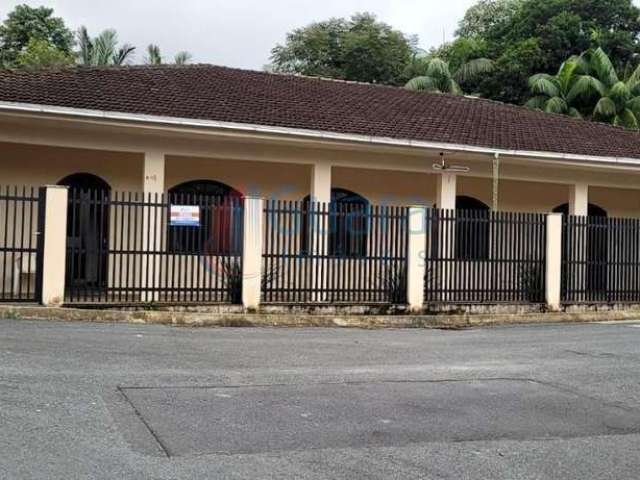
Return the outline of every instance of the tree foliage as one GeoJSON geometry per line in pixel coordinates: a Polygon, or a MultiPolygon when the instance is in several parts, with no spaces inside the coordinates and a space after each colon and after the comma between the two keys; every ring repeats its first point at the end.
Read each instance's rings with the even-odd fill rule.
{"type": "Polygon", "coordinates": [[[529,80],[529,88],[533,96],[525,105],[531,108],[551,113],[566,114],[574,117],[581,118],[582,114],[576,104],[579,96],[576,86],[580,77],[584,73],[581,58],[573,57],[563,63],[555,76],[544,73],[534,74],[529,80]]]}
{"type": "Polygon", "coordinates": [[[564,62],[558,73],[554,76],[543,74],[536,74],[530,78],[529,85],[533,96],[526,104],[530,107],[558,113],[569,114],[573,116],[583,116],[587,118],[637,130],[640,129],[640,66],[634,68],[624,68],[620,74],[610,58],[601,48],[587,50],[582,55],[573,57],[564,62]]]}
{"type": "MultiPolygon", "coordinates": [[[[9,14],[0,27],[0,68],[22,68],[57,67],[75,64],[87,66],[99,66],[124,65],[132,62],[136,48],[128,43],[119,45],[117,32],[112,29],[105,30],[93,38],[84,26],[80,27],[75,36],[66,26],[62,19],[53,16],[53,9],[43,7],[33,8],[26,5],[19,5],[9,14]]],[[[164,63],[158,46],[149,45],[147,63],[157,64],[164,63]]],[[[190,52],[180,51],[173,59],[174,63],[182,65],[190,62],[192,58],[190,52]]]]}
{"type": "Polygon", "coordinates": [[[493,70],[494,65],[491,60],[484,58],[475,58],[457,65],[456,69],[452,70],[448,62],[438,57],[426,56],[428,57],[418,57],[414,62],[420,65],[411,67],[412,72],[422,71],[417,75],[406,83],[405,88],[411,90],[424,91],[434,93],[447,93],[456,95],[460,95],[464,93],[463,89],[461,85],[471,82],[480,76],[493,70]]]}
{"type": "Polygon", "coordinates": [[[77,60],[79,64],[87,66],[97,66],[120,65],[128,63],[131,60],[136,48],[126,43],[118,48],[118,39],[116,31],[112,29],[105,30],[96,37],[92,38],[84,26],[78,30],[78,40],[79,50],[77,53],[77,60]]]}
{"type": "MultiPolygon", "coordinates": [[[[528,96],[527,79],[536,72],[554,74],[565,59],[589,49],[595,50],[599,47],[610,54],[613,65],[617,68],[622,67],[640,51],[638,40],[640,32],[640,10],[629,0],[481,0],[470,8],[459,25],[458,37],[453,43],[471,40],[482,43],[485,49],[484,55],[495,60],[496,66],[493,73],[478,81],[477,89],[486,97],[514,103],[523,103],[528,96]]],[[[454,48],[449,56],[443,57],[452,64],[457,62],[454,48]]]]}
{"type": "MultiPolygon", "coordinates": [[[[166,63],[162,54],[159,46],[154,44],[150,44],[147,48],[147,55],[145,59],[145,63],[149,65],[162,65],[166,63]]],[[[177,65],[183,65],[187,64],[191,62],[192,57],[190,53],[186,51],[181,51],[174,56],[173,63],[177,65]]]]}
{"type": "Polygon", "coordinates": [[[61,67],[71,65],[74,61],[74,57],[62,51],[45,40],[31,38],[26,47],[21,50],[15,61],[15,66],[27,69],[34,69],[42,67],[61,67]]]}
{"type": "Polygon", "coordinates": [[[23,62],[31,62],[39,58],[51,63],[54,57],[62,58],[71,55],[74,43],[73,33],[68,29],[62,19],[53,16],[53,9],[44,7],[34,8],[24,5],[19,5],[11,12],[0,27],[0,62],[7,66],[18,66],[18,57],[21,56],[23,62]]]}
{"type": "Polygon", "coordinates": [[[336,18],[312,24],[289,33],[284,45],[278,45],[272,49],[270,69],[278,72],[295,73],[313,76],[321,76],[356,81],[372,82],[388,84],[403,84],[403,75],[413,53],[413,40],[401,32],[384,23],[378,21],[374,15],[367,13],[353,15],[350,19],[336,18]]]}

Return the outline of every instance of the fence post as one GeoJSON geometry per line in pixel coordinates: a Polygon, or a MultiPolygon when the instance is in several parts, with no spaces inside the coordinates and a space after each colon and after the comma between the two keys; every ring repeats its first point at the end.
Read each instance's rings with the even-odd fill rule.
{"type": "Polygon", "coordinates": [[[407,300],[410,310],[417,313],[423,309],[424,300],[425,278],[425,256],[427,236],[426,235],[426,208],[423,206],[414,206],[409,208],[409,230],[407,268],[407,300]]]}
{"type": "Polygon", "coordinates": [[[263,218],[264,200],[261,198],[249,197],[245,197],[244,202],[244,217],[243,240],[242,263],[242,301],[244,309],[256,309],[260,306],[262,275],[262,266],[263,218]]]}
{"type": "Polygon", "coordinates": [[[562,226],[563,214],[548,214],[546,221],[547,225],[546,242],[546,264],[545,268],[546,282],[546,290],[545,295],[547,307],[551,310],[559,310],[561,301],[562,263],[562,226]]]}
{"type": "Polygon", "coordinates": [[[39,262],[41,282],[39,286],[41,303],[46,306],[56,306],[64,303],[66,272],[67,213],[68,209],[68,188],[63,186],[45,186],[40,189],[40,210],[39,237],[40,258],[39,262]]]}

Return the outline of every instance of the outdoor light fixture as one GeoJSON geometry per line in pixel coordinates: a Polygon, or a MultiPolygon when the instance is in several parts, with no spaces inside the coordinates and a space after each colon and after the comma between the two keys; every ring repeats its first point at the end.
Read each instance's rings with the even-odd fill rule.
{"type": "Polygon", "coordinates": [[[444,156],[444,151],[439,153],[441,159],[440,163],[433,163],[433,169],[438,171],[445,172],[449,172],[466,173],[470,171],[468,167],[457,165],[447,165],[444,156]]]}

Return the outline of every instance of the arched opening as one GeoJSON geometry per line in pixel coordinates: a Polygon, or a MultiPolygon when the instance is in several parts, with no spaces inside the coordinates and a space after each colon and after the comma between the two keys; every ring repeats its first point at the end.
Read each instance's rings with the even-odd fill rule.
{"type": "MultiPolygon", "coordinates": [[[[588,211],[587,215],[590,217],[607,217],[608,215],[607,211],[599,206],[594,204],[588,203],[588,211]]],[[[554,213],[561,213],[565,215],[569,215],[569,204],[565,203],[556,207],[551,211],[554,213]]]]}
{"type": "Polygon", "coordinates": [[[485,260],[489,258],[490,238],[490,225],[488,221],[490,209],[488,205],[475,198],[467,196],[458,196],[456,199],[456,210],[455,239],[455,258],[463,260],[485,260]]]}
{"type": "MultiPolygon", "coordinates": [[[[367,215],[369,201],[357,193],[341,188],[331,188],[331,200],[328,225],[328,243],[327,248],[329,256],[350,257],[364,257],[367,253],[368,228],[367,215]]],[[[307,254],[311,251],[308,213],[310,204],[310,195],[303,199],[303,210],[301,226],[301,249],[303,253],[307,254]]],[[[313,226],[319,229],[319,224],[313,226]]]]}
{"type": "Polygon", "coordinates": [[[100,177],[89,173],[76,173],[59,180],[58,185],[69,187],[69,196],[67,224],[67,245],[73,256],[67,260],[67,281],[70,286],[80,286],[90,289],[100,289],[106,287],[108,272],[109,212],[108,200],[111,190],[110,185],[100,177]]]}
{"type": "MultiPolygon", "coordinates": [[[[609,245],[608,241],[607,220],[608,214],[606,210],[597,205],[588,203],[586,231],[586,268],[584,273],[585,277],[585,288],[592,298],[601,294],[605,298],[607,287],[608,261],[609,245]]],[[[568,235],[563,235],[563,258],[567,258],[571,254],[575,256],[576,252],[569,252],[570,248],[576,247],[569,245],[568,235]]],[[[553,213],[569,214],[569,204],[565,203],[553,209],[553,213]]],[[[563,265],[563,290],[566,286],[567,276],[566,265],[563,265]]],[[[574,238],[574,243],[580,240],[574,238]]]]}
{"type": "Polygon", "coordinates": [[[242,217],[239,209],[235,208],[243,197],[242,193],[223,183],[211,180],[194,180],[177,185],[169,190],[169,202],[173,205],[195,205],[200,207],[200,226],[168,225],[168,248],[171,253],[181,254],[234,255],[241,254],[242,240],[240,233],[242,229],[242,217]]]}

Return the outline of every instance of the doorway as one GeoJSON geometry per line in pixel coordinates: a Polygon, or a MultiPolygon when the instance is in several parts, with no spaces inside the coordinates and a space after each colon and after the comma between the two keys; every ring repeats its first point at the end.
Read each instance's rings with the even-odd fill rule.
{"type": "Polygon", "coordinates": [[[67,223],[67,249],[69,258],[67,258],[67,287],[83,288],[90,292],[95,290],[97,294],[107,286],[108,272],[109,224],[109,199],[111,188],[108,183],[99,177],[88,173],[75,173],[64,178],[57,184],[69,187],[69,205],[67,223]]]}
{"type": "MultiPolygon", "coordinates": [[[[590,300],[601,301],[606,300],[608,273],[608,257],[609,253],[607,211],[595,204],[588,204],[586,231],[586,268],[584,280],[585,292],[590,300]]],[[[563,234],[563,258],[567,258],[571,254],[576,252],[569,252],[570,246],[567,241],[567,236],[563,234]]],[[[561,213],[565,216],[569,214],[569,204],[564,204],[553,209],[553,213],[561,213]]],[[[563,291],[567,280],[566,266],[563,261],[563,291]]]]}

